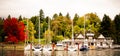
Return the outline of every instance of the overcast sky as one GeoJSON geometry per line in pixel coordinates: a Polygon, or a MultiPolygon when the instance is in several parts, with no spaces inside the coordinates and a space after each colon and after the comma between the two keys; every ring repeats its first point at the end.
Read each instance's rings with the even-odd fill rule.
{"type": "Polygon", "coordinates": [[[43,9],[43,10],[45,14],[45,16],[48,16],[52,17],[54,13],[58,13],[60,12],[64,15],[68,14],[67,13],[67,11],[70,15],[72,19],[75,13],[76,13],[80,15],[81,16],[85,15],[83,14],[94,12],[92,13],[97,13],[97,14],[101,19],[105,13],[106,14],[110,16],[110,18],[112,18],[113,19],[115,15],[120,13],[120,0],[0,0],[0,17],[7,17],[10,13],[10,15],[15,17],[19,17],[19,15],[23,15],[22,16],[30,18],[31,17],[39,14],[39,10],[42,9],[43,9]]]}

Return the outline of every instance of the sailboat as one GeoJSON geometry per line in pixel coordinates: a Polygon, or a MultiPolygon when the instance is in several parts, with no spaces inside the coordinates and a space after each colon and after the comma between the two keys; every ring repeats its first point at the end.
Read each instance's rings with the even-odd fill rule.
{"type": "Polygon", "coordinates": [[[74,41],[73,30],[73,19],[72,21],[72,45],[68,47],[68,51],[76,51],[77,49],[76,45],[75,47],[74,45],[74,41]]]}
{"type": "MultiPolygon", "coordinates": [[[[84,42],[84,44],[81,46],[80,51],[85,51],[89,50],[87,45],[86,44],[85,46],[85,41],[84,42]]],[[[85,27],[86,16],[84,16],[84,39],[85,40],[85,27]]]]}
{"type": "Polygon", "coordinates": [[[38,23],[39,28],[38,26],[39,34],[38,33],[39,41],[38,39],[39,43],[39,45],[38,43],[35,47],[34,45],[34,50],[37,51],[42,51],[42,47],[40,45],[40,19],[38,19],[39,25],[38,23]]]}

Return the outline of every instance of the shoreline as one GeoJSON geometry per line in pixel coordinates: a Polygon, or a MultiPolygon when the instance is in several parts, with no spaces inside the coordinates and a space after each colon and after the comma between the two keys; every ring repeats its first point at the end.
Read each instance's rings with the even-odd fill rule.
{"type": "MultiPolygon", "coordinates": [[[[3,49],[1,48],[8,50],[24,50],[24,44],[2,44],[4,45],[0,45],[0,49],[3,49]]],[[[113,47],[112,49],[120,49],[120,45],[113,44],[112,48],[113,47]]]]}

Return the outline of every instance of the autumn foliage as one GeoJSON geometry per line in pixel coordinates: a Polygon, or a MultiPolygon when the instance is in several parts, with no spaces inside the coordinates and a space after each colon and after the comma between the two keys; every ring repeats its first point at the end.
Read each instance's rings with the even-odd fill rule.
{"type": "Polygon", "coordinates": [[[19,22],[16,18],[11,18],[9,19],[4,20],[4,30],[7,35],[7,39],[6,37],[5,41],[10,42],[18,43],[16,42],[20,41],[24,41],[25,39],[25,31],[24,33],[25,27],[23,22],[19,22]]]}

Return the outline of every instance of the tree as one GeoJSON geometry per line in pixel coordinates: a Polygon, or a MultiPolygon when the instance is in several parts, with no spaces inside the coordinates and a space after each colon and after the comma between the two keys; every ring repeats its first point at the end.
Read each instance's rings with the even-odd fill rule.
{"type": "Polygon", "coordinates": [[[77,14],[75,15],[74,20],[75,21],[75,24],[73,25],[78,26],[75,30],[79,27],[80,29],[79,29],[80,32],[77,31],[77,34],[76,31],[73,32],[76,33],[77,35],[78,33],[81,33],[83,34],[88,32],[94,33],[96,38],[97,37],[99,33],[99,29],[100,29],[100,22],[101,22],[98,16],[95,14],[94,13],[87,13],[87,14],[85,14],[84,16],[81,17],[78,17],[78,15],[77,14]],[[85,31],[85,32],[84,32],[85,31]]]}
{"type": "Polygon", "coordinates": [[[52,31],[49,29],[45,31],[44,36],[46,44],[51,42],[52,39],[54,35],[53,31],[52,31]]]}
{"type": "MultiPolygon", "coordinates": [[[[113,21],[115,28],[115,35],[114,33],[115,37],[114,39],[115,41],[118,45],[120,42],[120,35],[119,37],[120,33],[120,14],[118,15],[116,15],[114,20],[113,21]]],[[[112,27],[113,27],[113,26],[112,25],[112,27]]]]}
{"type": "Polygon", "coordinates": [[[4,40],[5,32],[4,34],[3,24],[4,20],[0,17],[0,42],[3,42],[4,40]]]}
{"type": "Polygon", "coordinates": [[[44,13],[42,9],[41,9],[39,13],[40,18],[40,22],[41,24],[44,20],[44,13]]]}
{"type": "Polygon", "coordinates": [[[44,33],[48,28],[48,23],[44,21],[44,22],[40,24],[40,34],[42,38],[45,36],[43,35],[44,33]]]}
{"type": "Polygon", "coordinates": [[[11,16],[9,14],[7,18],[10,19],[11,19],[11,16]]]}
{"type": "Polygon", "coordinates": [[[55,13],[53,16],[53,19],[57,18],[59,16],[55,13]]]}
{"type": "Polygon", "coordinates": [[[29,36],[29,40],[32,41],[35,39],[34,35],[36,32],[34,29],[34,25],[29,19],[28,24],[29,36]]]}
{"type": "Polygon", "coordinates": [[[111,22],[112,22],[110,18],[108,18],[110,17],[105,14],[102,20],[101,25],[100,33],[104,35],[106,37],[111,37],[111,35],[112,31],[110,31],[111,29],[111,22]]]}
{"type": "Polygon", "coordinates": [[[4,30],[8,37],[5,39],[5,41],[10,42],[18,43],[16,42],[20,41],[24,41],[25,39],[25,32],[24,31],[25,27],[23,22],[19,22],[16,18],[11,18],[4,20],[4,30]]]}
{"type": "Polygon", "coordinates": [[[37,32],[34,34],[35,38],[39,38],[39,25],[40,27],[39,22],[39,16],[32,16],[34,17],[30,17],[32,18],[30,19],[34,26],[34,30],[37,32]]]}
{"type": "Polygon", "coordinates": [[[35,37],[34,34],[37,32],[34,30],[34,24],[32,23],[32,21],[30,21],[28,18],[25,18],[24,20],[22,20],[24,23],[26,23],[26,34],[28,38],[27,38],[27,41],[30,41],[31,42],[35,40],[35,37]],[[27,22],[27,23],[26,22],[27,22]]]}
{"type": "Polygon", "coordinates": [[[79,19],[79,15],[77,14],[75,14],[73,20],[74,23],[72,24],[76,25],[76,21],[79,19]]]}
{"type": "Polygon", "coordinates": [[[67,38],[71,38],[72,30],[71,32],[72,28],[71,25],[72,27],[72,21],[69,19],[63,16],[58,16],[58,17],[52,20],[51,24],[52,28],[51,28],[55,35],[56,36],[61,35],[67,38]],[[66,29],[66,27],[67,27],[67,28],[66,29]]]}
{"type": "MultiPolygon", "coordinates": [[[[76,25],[74,26],[79,26],[80,30],[79,31],[81,32],[78,32],[83,34],[84,34],[84,30],[87,31],[89,29],[87,29],[90,22],[87,18],[83,17],[81,17],[76,21],[76,25]],[[84,23],[84,21],[85,21],[85,22],[84,23]],[[85,25],[84,26],[84,24],[85,24],[85,25]],[[84,27],[85,27],[85,28],[84,29],[84,27]]],[[[76,33],[75,31],[73,32],[77,34],[79,33],[76,33]]],[[[75,30],[76,30],[76,29],[75,28],[75,30]]]]}
{"type": "Polygon", "coordinates": [[[45,21],[47,24],[50,18],[48,16],[45,18],[45,21]]]}
{"type": "Polygon", "coordinates": [[[60,11],[59,16],[63,16],[61,12],[60,11]]]}
{"type": "Polygon", "coordinates": [[[22,21],[22,16],[20,15],[18,20],[21,21],[22,21]]]}
{"type": "Polygon", "coordinates": [[[70,19],[70,16],[68,12],[66,15],[66,18],[70,19]]]}
{"type": "Polygon", "coordinates": [[[81,30],[81,28],[77,25],[75,25],[73,29],[74,29],[74,34],[83,33],[80,31],[84,31],[85,30],[81,30]]]}
{"type": "Polygon", "coordinates": [[[56,44],[59,40],[60,41],[64,40],[64,37],[61,35],[57,36],[54,36],[51,41],[53,41],[51,42],[56,44]]]}
{"type": "Polygon", "coordinates": [[[89,20],[89,24],[87,28],[88,33],[89,31],[95,34],[95,38],[97,38],[100,33],[99,34],[100,26],[100,22],[101,22],[99,17],[98,17],[96,13],[89,13],[85,15],[87,16],[85,17],[89,20]]]}

